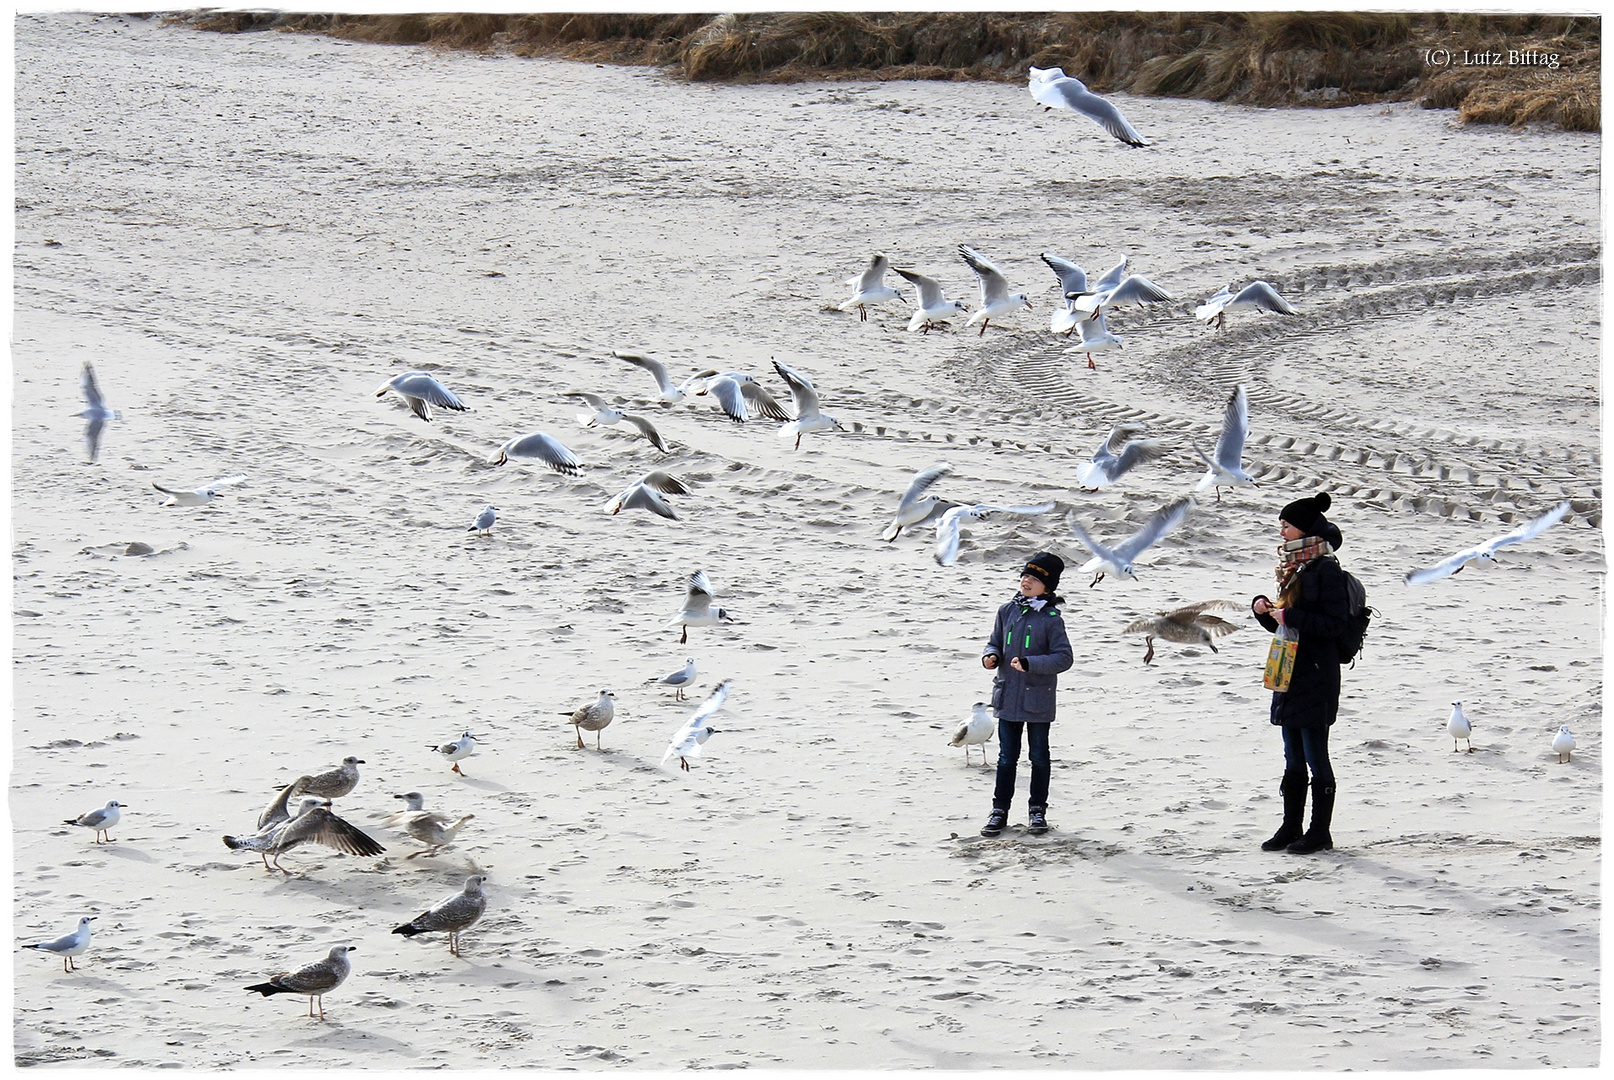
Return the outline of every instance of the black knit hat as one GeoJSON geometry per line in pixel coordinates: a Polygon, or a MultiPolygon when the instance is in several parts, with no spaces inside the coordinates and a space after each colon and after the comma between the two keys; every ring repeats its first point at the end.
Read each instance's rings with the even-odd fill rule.
{"type": "Polygon", "coordinates": [[[1050,593],[1056,591],[1064,566],[1063,560],[1057,555],[1047,552],[1039,552],[1029,559],[1022,571],[1022,576],[1028,574],[1042,581],[1050,593]]]}
{"type": "Polygon", "coordinates": [[[1279,518],[1300,530],[1305,535],[1318,535],[1320,529],[1328,524],[1324,514],[1331,504],[1331,497],[1326,491],[1315,496],[1294,501],[1284,507],[1279,518]]]}

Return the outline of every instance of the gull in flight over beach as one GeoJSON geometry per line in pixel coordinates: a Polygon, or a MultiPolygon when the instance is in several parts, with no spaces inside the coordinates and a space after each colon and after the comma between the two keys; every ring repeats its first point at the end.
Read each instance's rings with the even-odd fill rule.
{"type": "Polygon", "coordinates": [[[661,762],[664,766],[674,755],[678,756],[681,768],[685,771],[691,771],[686,758],[701,756],[701,748],[711,734],[722,733],[717,729],[708,727],[707,723],[712,715],[721,710],[727,697],[730,680],[723,680],[697,710],[674,734],[661,762]]]}
{"type": "Polygon", "coordinates": [[[1002,318],[1014,314],[1022,307],[1031,311],[1031,304],[1025,295],[1020,293],[1009,294],[1006,279],[998,268],[973,248],[960,243],[958,250],[963,259],[977,275],[981,294],[982,307],[970,316],[965,327],[979,323],[981,327],[978,336],[983,335],[992,318],[1002,318]]]}
{"type": "Polygon", "coordinates": [[[1238,610],[1238,606],[1221,600],[1194,603],[1133,621],[1123,629],[1123,633],[1144,633],[1146,645],[1144,664],[1149,666],[1155,654],[1154,643],[1155,636],[1178,643],[1206,645],[1213,653],[1218,652],[1213,639],[1236,631],[1239,625],[1206,613],[1213,610],[1238,610]]]}
{"type": "Polygon", "coordinates": [[[384,852],[385,848],[359,829],[331,812],[329,799],[306,795],[299,798],[296,814],[284,821],[273,823],[250,836],[237,837],[227,835],[222,838],[229,850],[243,850],[259,853],[267,869],[277,869],[289,876],[291,872],[279,864],[280,855],[306,843],[317,843],[355,856],[374,856],[384,852]]]}
{"type": "Polygon", "coordinates": [[[951,466],[945,461],[916,474],[902,495],[892,521],[882,533],[880,539],[887,542],[893,542],[904,528],[921,524],[960,504],[955,501],[941,499],[934,495],[926,494],[929,488],[950,472],[951,466]]]}
{"type": "Polygon", "coordinates": [[[1087,357],[1087,365],[1090,370],[1097,370],[1091,354],[1121,348],[1123,344],[1122,340],[1110,332],[1104,317],[1101,313],[1088,317],[1083,317],[1075,324],[1080,336],[1078,344],[1066,350],[1067,354],[1085,353],[1087,357]]]}
{"type": "Polygon", "coordinates": [[[777,434],[784,439],[794,434],[796,439],[793,449],[799,450],[802,435],[807,433],[843,429],[837,418],[821,413],[817,393],[811,381],[793,369],[775,360],[772,366],[790,388],[797,415],[795,419],[783,425],[777,434]]]}
{"type": "Polygon", "coordinates": [[[459,936],[462,931],[471,927],[483,916],[486,906],[486,897],[483,887],[484,875],[471,875],[466,880],[462,890],[440,900],[434,906],[411,921],[393,929],[392,933],[412,937],[422,933],[447,932],[450,955],[459,956],[459,936]]]}
{"type": "Polygon", "coordinates": [[[1026,516],[1046,513],[1055,508],[1055,502],[1049,501],[1041,504],[1022,506],[1004,506],[991,504],[961,505],[951,507],[943,513],[936,526],[936,540],[935,559],[941,566],[951,566],[957,562],[960,543],[960,528],[965,517],[980,519],[994,513],[1007,513],[1026,516]]]}
{"type": "Polygon", "coordinates": [[[843,284],[856,285],[853,295],[839,306],[839,311],[848,312],[855,309],[860,312],[860,321],[867,321],[867,307],[902,299],[899,291],[884,284],[883,279],[891,264],[884,254],[877,254],[872,257],[868,266],[861,274],[847,279],[843,284]]]}
{"type": "Polygon", "coordinates": [[[698,570],[688,579],[684,604],[680,612],[669,621],[668,625],[680,625],[684,628],[678,643],[687,643],[687,631],[690,626],[715,626],[721,621],[733,621],[724,608],[712,606],[711,585],[704,570],[698,570]]]}
{"type": "Polygon", "coordinates": [[[492,528],[496,522],[498,508],[492,504],[486,504],[480,512],[472,524],[466,531],[476,532],[483,536],[490,536],[492,528]]]}
{"type": "Polygon", "coordinates": [[[524,460],[541,462],[556,472],[574,476],[578,475],[581,464],[571,450],[543,431],[538,431],[527,435],[515,437],[502,444],[496,457],[490,459],[489,464],[501,466],[510,461],[524,460]]]}
{"type": "Polygon", "coordinates": [[[993,738],[997,724],[991,714],[989,705],[985,702],[977,702],[972,707],[972,715],[961,722],[953,732],[949,745],[956,747],[962,746],[966,751],[966,764],[969,764],[969,747],[980,746],[983,752],[983,766],[987,764],[987,757],[984,744],[993,738]]]}
{"type": "Polygon", "coordinates": [[[90,923],[97,917],[91,916],[80,917],[76,931],[50,941],[26,945],[22,947],[56,955],[62,958],[64,972],[77,970],[74,958],[84,953],[89,947],[92,933],[90,923]]]}
{"type": "Polygon", "coordinates": [[[1472,725],[1462,710],[1460,700],[1454,700],[1452,704],[1453,708],[1448,720],[1447,731],[1454,740],[1454,752],[1459,752],[1457,741],[1463,741],[1468,742],[1468,753],[1474,753],[1471,738],[1472,725]]]}
{"type": "Polygon", "coordinates": [[[906,329],[910,332],[918,330],[926,334],[932,327],[945,326],[958,314],[967,311],[967,306],[963,300],[947,300],[940,284],[931,278],[908,270],[894,268],[897,274],[915,286],[917,294],[917,309],[911,318],[906,329]]]}
{"type": "Polygon", "coordinates": [[[1410,585],[1426,584],[1452,575],[1462,570],[1467,563],[1476,559],[1492,563],[1496,562],[1496,553],[1503,547],[1538,536],[1563,518],[1571,508],[1570,502],[1564,501],[1544,514],[1523,524],[1507,533],[1461,551],[1432,566],[1407,573],[1403,580],[1410,585]]]}
{"type": "Polygon", "coordinates": [[[1040,256],[1056,275],[1059,282],[1059,290],[1064,300],[1063,305],[1054,311],[1050,325],[1050,332],[1068,337],[1076,330],[1078,324],[1084,317],[1074,306],[1074,298],[1088,295],[1088,281],[1084,270],[1075,263],[1047,252],[1042,252],[1040,256]]]}
{"type": "Polygon", "coordinates": [[[121,809],[126,807],[116,800],[110,800],[103,807],[92,810],[74,819],[64,819],[67,824],[89,828],[95,831],[95,843],[100,845],[104,834],[106,843],[114,842],[108,831],[117,825],[121,818],[121,809]]]}
{"type": "Polygon", "coordinates": [[[586,427],[597,423],[602,426],[613,426],[624,421],[636,429],[657,449],[663,453],[669,452],[660,434],[648,419],[640,415],[619,410],[599,395],[582,391],[573,391],[566,396],[582,398],[591,408],[593,412],[577,415],[578,423],[586,427]]]}
{"type": "Polygon", "coordinates": [[[101,439],[106,423],[113,420],[121,420],[121,412],[108,408],[100,390],[93,366],[86,361],[81,372],[80,385],[87,407],[75,415],[88,421],[85,434],[87,452],[91,463],[97,462],[101,439]]]}
{"type": "Polygon", "coordinates": [[[218,488],[239,484],[248,479],[244,473],[233,476],[219,479],[201,487],[189,490],[172,488],[153,482],[152,486],[159,492],[169,497],[159,505],[166,507],[173,506],[201,506],[223,497],[218,488]]]}
{"type": "Polygon", "coordinates": [[[1093,571],[1095,576],[1089,587],[1093,587],[1109,573],[1135,579],[1134,562],[1142,552],[1178,527],[1187,516],[1193,504],[1192,497],[1184,496],[1156,511],[1136,533],[1110,548],[1092,538],[1076,519],[1074,513],[1068,516],[1067,523],[1074,535],[1095,556],[1080,568],[1082,572],[1093,571]]]}
{"type": "Polygon", "coordinates": [[[379,398],[390,392],[398,394],[408,405],[414,414],[427,423],[432,420],[431,407],[456,411],[468,411],[469,407],[434,377],[423,371],[408,371],[393,377],[379,387],[374,395],[379,398]]]}
{"type": "Polygon", "coordinates": [[[1230,287],[1225,287],[1197,307],[1194,314],[1195,318],[1217,328],[1221,327],[1228,312],[1244,310],[1263,310],[1285,315],[1296,315],[1296,310],[1265,280],[1258,280],[1246,286],[1236,294],[1232,293],[1230,287]]]}
{"type": "Polygon", "coordinates": [[[675,690],[675,700],[685,700],[685,688],[693,684],[697,676],[696,663],[694,657],[686,658],[684,666],[677,670],[648,681],[652,684],[671,687],[675,690]]]}
{"type": "Polygon", "coordinates": [[[597,741],[595,746],[600,749],[600,732],[614,720],[614,693],[609,689],[601,689],[595,702],[579,707],[571,713],[562,713],[574,727],[577,740],[577,749],[585,749],[585,744],[580,733],[585,730],[595,732],[597,741]]]}
{"type": "Polygon", "coordinates": [[[1560,727],[1559,731],[1552,740],[1552,748],[1559,756],[1559,763],[1564,763],[1572,760],[1572,753],[1576,746],[1576,741],[1568,726],[1564,725],[1560,727]]]}
{"type": "Polygon", "coordinates": [[[452,764],[451,771],[462,776],[466,775],[458,763],[474,754],[476,747],[476,739],[484,737],[474,736],[470,731],[466,731],[458,738],[442,744],[428,746],[452,764]]]}
{"type": "Polygon", "coordinates": [[[1131,146],[1138,147],[1149,145],[1113,104],[1088,90],[1085,84],[1079,80],[1065,75],[1061,67],[1039,68],[1032,66],[1029,70],[1029,92],[1047,111],[1057,108],[1065,108],[1086,116],[1095,121],[1116,139],[1131,146]]]}
{"type": "Polygon", "coordinates": [[[1123,256],[1121,262],[1106,275],[1104,280],[1090,292],[1074,296],[1067,292],[1066,299],[1071,301],[1075,309],[1095,317],[1107,311],[1129,304],[1141,305],[1171,301],[1173,296],[1143,276],[1124,274],[1128,258],[1123,256]],[[1116,274],[1117,280],[1112,282],[1107,280],[1111,274],[1116,274]]]}
{"type": "Polygon", "coordinates": [[[744,423],[751,413],[785,422],[793,419],[778,401],[751,375],[739,372],[720,372],[710,369],[697,376],[705,381],[695,393],[699,395],[709,395],[716,399],[721,409],[736,423],[744,423]]]}
{"type": "Polygon", "coordinates": [[[1214,485],[1216,489],[1216,502],[1220,501],[1220,486],[1236,487],[1241,484],[1259,487],[1256,481],[1241,465],[1249,428],[1247,393],[1243,385],[1238,384],[1225,407],[1222,428],[1215,447],[1214,460],[1206,455],[1196,442],[1192,445],[1195,452],[1209,468],[1194,490],[1201,490],[1214,485]]]}
{"type": "Polygon", "coordinates": [[[1112,483],[1136,466],[1163,456],[1168,452],[1161,443],[1153,439],[1141,438],[1146,428],[1135,425],[1118,425],[1113,427],[1089,460],[1077,466],[1077,481],[1086,490],[1093,491],[1112,483]]]}
{"type": "Polygon", "coordinates": [[[293,972],[283,972],[272,977],[265,982],[245,987],[249,991],[258,992],[265,998],[282,992],[309,996],[309,1018],[313,1018],[316,998],[319,1003],[318,1019],[324,1020],[322,996],[336,988],[349,976],[351,966],[347,954],[357,948],[347,945],[338,945],[331,948],[326,958],[306,965],[293,972]]]}
{"type": "Polygon", "coordinates": [[[669,502],[661,496],[667,494],[690,494],[690,489],[685,481],[669,472],[654,470],[645,475],[604,504],[603,509],[614,515],[625,509],[643,509],[665,518],[677,520],[677,516],[669,502]]]}
{"type": "Polygon", "coordinates": [[[674,384],[666,367],[659,361],[645,354],[613,350],[613,356],[648,372],[656,380],[659,401],[670,404],[683,400],[697,382],[703,381],[706,376],[698,373],[693,375],[682,384],[674,384]]]}

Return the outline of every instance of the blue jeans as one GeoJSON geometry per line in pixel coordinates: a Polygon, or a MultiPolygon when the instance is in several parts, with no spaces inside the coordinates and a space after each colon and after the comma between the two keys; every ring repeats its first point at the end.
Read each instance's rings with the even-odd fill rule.
{"type": "Polygon", "coordinates": [[[1309,767],[1313,783],[1332,785],[1335,779],[1328,756],[1327,743],[1329,729],[1325,727],[1306,728],[1282,726],[1282,733],[1286,770],[1304,771],[1309,767]]]}
{"type": "Polygon", "coordinates": [[[1021,754],[1022,730],[1027,732],[1026,740],[1032,768],[1028,806],[1046,809],[1051,770],[1051,759],[1049,747],[1049,722],[998,720],[998,735],[1000,750],[992,807],[1007,811],[1012,803],[1016,782],[1017,764],[1021,754]]]}

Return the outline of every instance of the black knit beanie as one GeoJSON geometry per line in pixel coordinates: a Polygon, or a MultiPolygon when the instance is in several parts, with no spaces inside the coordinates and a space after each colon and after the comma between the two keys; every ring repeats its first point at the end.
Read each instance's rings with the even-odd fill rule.
{"type": "Polygon", "coordinates": [[[1300,530],[1305,535],[1312,536],[1319,535],[1321,529],[1328,524],[1324,514],[1331,504],[1331,497],[1326,491],[1315,496],[1299,499],[1285,506],[1280,515],[1280,519],[1300,530]]]}
{"type": "Polygon", "coordinates": [[[1050,594],[1056,591],[1064,566],[1063,560],[1057,555],[1047,552],[1039,552],[1029,559],[1022,571],[1022,576],[1028,574],[1041,580],[1050,594]]]}

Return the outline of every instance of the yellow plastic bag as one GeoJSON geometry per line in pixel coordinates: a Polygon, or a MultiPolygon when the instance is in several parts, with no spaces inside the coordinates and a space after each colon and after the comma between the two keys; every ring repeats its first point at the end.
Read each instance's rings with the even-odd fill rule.
{"type": "Polygon", "coordinates": [[[1293,673],[1298,645],[1298,635],[1285,626],[1280,626],[1272,641],[1264,672],[1263,684],[1266,688],[1279,692],[1286,692],[1289,688],[1293,673]]]}

